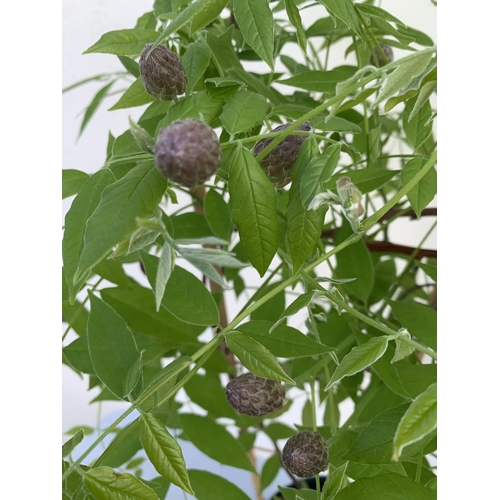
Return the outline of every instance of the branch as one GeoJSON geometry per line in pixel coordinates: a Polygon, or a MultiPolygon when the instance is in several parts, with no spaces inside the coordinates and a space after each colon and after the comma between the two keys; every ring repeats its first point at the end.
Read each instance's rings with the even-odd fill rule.
{"type": "MultiPolygon", "coordinates": [[[[377,253],[397,253],[407,255],[412,255],[416,248],[408,246],[381,241],[364,241],[365,244],[370,252],[377,253]]],[[[437,258],[437,251],[430,249],[419,249],[415,257],[418,261],[425,257],[437,258]]],[[[328,229],[322,231],[322,238],[328,239],[335,242],[335,231],[332,229],[328,229]]]]}
{"type": "MultiPolygon", "coordinates": [[[[406,216],[413,220],[418,218],[416,213],[411,209],[400,209],[392,208],[385,214],[381,217],[380,221],[388,220],[394,217],[401,216],[406,216]]],[[[427,208],[422,210],[421,216],[437,216],[437,208],[427,208]]]]}

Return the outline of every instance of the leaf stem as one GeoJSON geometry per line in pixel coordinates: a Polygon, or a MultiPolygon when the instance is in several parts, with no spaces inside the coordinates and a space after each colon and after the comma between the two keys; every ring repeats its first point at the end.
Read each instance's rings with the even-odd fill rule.
{"type": "Polygon", "coordinates": [[[415,482],[420,483],[422,467],[423,459],[423,449],[421,449],[419,453],[418,461],[417,464],[417,468],[416,473],[415,482]]]}

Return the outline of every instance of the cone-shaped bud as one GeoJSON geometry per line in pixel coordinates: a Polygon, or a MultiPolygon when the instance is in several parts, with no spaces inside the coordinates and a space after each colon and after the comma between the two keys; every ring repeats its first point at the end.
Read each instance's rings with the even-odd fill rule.
{"type": "Polygon", "coordinates": [[[153,44],[147,44],[141,54],[139,62],[140,71],[142,82],[147,93],[157,99],[166,101],[171,100],[178,95],[182,94],[186,91],[187,79],[186,72],[179,57],[173,52],[162,45],[158,45],[150,54],[149,52],[153,44]]]}
{"type": "Polygon", "coordinates": [[[242,414],[254,416],[262,416],[278,410],[283,407],[285,400],[285,388],[283,384],[276,380],[258,377],[251,373],[247,373],[237,377],[229,382],[226,388],[226,396],[229,404],[242,414]]]}
{"type": "Polygon", "coordinates": [[[310,477],[315,475],[326,469],[329,463],[328,450],[328,444],[324,438],[317,432],[311,431],[302,431],[291,437],[284,446],[282,454],[282,464],[290,473],[300,477],[310,477]]]}
{"type": "MultiPolygon", "coordinates": [[[[303,135],[292,135],[287,137],[272,150],[260,163],[266,174],[271,181],[277,188],[281,188],[285,186],[291,181],[293,168],[297,159],[300,149],[307,137],[303,135]]],[[[255,146],[254,151],[254,156],[256,156],[268,146],[276,137],[261,139],[255,146]]],[[[311,131],[310,122],[306,122],[295,129],[299,131],[311,131]]],[[[282,131],[291,125],[291,123],[286,123],[273,129],[272,132],[277,132],[282,131]]]]}
{"type": "Polygon", "coordinates": [[[175,121],[167,127],[160,130],[154,147],[155,161],[157,167],[167,178],[185,187],[192,188],[202,184],[218,171],[222,155],[220,144],[216,134],[211,127],[200,121],[189,119],[175,121]]]}
{"type": "MultiPolygon", "coordinates": [[[[386,63],[382,55],[376,46],[373,49],[377,57],[376,62],[372,52],[370,59],[370,65],[378,67],[383,67],[386,63]]],[[[380,48],[381,48],[389,64],[393,61],[394,57],[392,48],[389,46],[384,44],[380,44],[380,48]]]]}

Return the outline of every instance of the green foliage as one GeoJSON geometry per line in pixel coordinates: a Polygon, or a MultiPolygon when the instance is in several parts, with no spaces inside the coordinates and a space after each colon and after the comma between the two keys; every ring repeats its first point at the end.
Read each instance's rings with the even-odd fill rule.
{"type": "MultiPolygon", "coordinates": [[[[76,165],[63,171],[63,199],[74,196],[65,217],[63,241],[63,362],[100,392],[93,401],[122,400],[129,407],[98,439],[114,434],[92,462],[88,453],[98,445],[81,425],[69,431],[63,449],[63,499],[164,499],[170,483],[201,500],[249,500],[250,495],[226,478],[186,465],[182,449],[186,439],[212,460],[256,474],[256,493],[277,490],[275,480],[281,468],[282,441],[302,430],[317,430],[329,443],[329,470],[320,500],[365,499],[430,500],[436,498],[436,475],[429,456],[437,447],[437,314],[432,294],[437,283],[437,257],[422,259],[417,249],[394,241],[394,222],[406,223],[411,215],[426,220],[437,191],[436,144],[433,132],[437,70],[436,48],[430,37],[371,2],[320,0],[316,6],[319,17],[311,24],[306,21],[309,5],[301,0],[155,0],[133,28],[108,31],[84,53],[119,59],[123,71],[90,77],[66,88],[66,92],[90,82],[103,82],[85,110],[79,133],[88,129],[109,93],[118,94],[110,110],[133,108],[140,116],[120,136],[109,135],[101,166],[76,165]],[[155,166],[154,143],[161,128],[188,118],[205,122],[215,131],[222,151],[220,170],[203,185],[189,191],[166,179],[155,166]],[[187,75],[187,91],[170,102],[157,101],[144,90],[137,60],[147,44],[163,44],[179,55],[187,75]],[[276,412],[258,418],[240,414],[227,402],[225,382],[245,372],[285,382],[288,402],[276,412]],[[291,184],[277,190],[259,163],[292,133],[306,136],[295,159],[291,184]],[[381,43],[394,48],[395,59],[377,68],[369,62],[381,43]],[[255,443],[263,436],[272,444],[262,466],[254,466],[255,443]],[[146,482],[141,469],[148,460],[160,476],[146,482]],[[299,401],[300,422],[290,420],[291,397],[299,401]],[[272,141],[258,156],[252,151],[263,138],[272,141]],[[341,413],[344,401],[353,406],[353,412],[344,422],[341,413]],[[123,427],[118,425],[136,409],[141,415],[123,427]],[[185,407],[177,397],[181,388],[189,400],[185,407]],[[285,123],[291,124],[277,133],[270,131],[285,123]],[[310,132],[296,129],[308,121],[310,132]],[[347,42],[344,60],[340,44],[347,42]]],[[[285,499],[319,500],[316,492],[279,486],[285,499]]]]}

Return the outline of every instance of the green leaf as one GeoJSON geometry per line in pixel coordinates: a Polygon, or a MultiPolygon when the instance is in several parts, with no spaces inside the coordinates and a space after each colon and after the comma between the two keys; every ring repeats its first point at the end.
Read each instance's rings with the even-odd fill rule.
{"type": "Polygon", "coordinates": [[[298,296],[283,312],[280,316],[275,324],[270,329],[269,333],[273,332],[278,325],[280,325],[285,318],[289,316],[292,316],[298,312],[303,308],[307,307],[310,303],[317,293],[316,291],[311,291],[298,296]]]}
{"type": "Polygon", "coordinates": [[[316,210],[307,210],[302,202],[300,185],[302,176],[308,164],[314,156],[319,153],[318,147],[313,137],[309,137],[303,144],[300,151],[292,173],[292,184],[289,193],[289,200],[285,212],[285,216],[287,224],[286,241],[293,266],[293,272],[296,273],[300,269],[315,247],[321,235],[325,215],[327,207],[323,206],[316,210]]]}
{"type": "Polygon", "coordinates": [[[208,224],[215,235],[226,241],[230,241],[232,229],[232,225],[229,207],[222,195],[218,193],[215,189],[210,189],[206,194],[204,201],[204,211],[208,224]]]}
{"type": "Polygon", "coordinates": [[[86,330],[88,317],[88,313],[84,306],[77,300],[72,304],[69,303],[69,300],[63,300],[62,307],[62,314],[64,319],[68,324],[71,323],[71,329],[76,333],[81,336],[86,336],[86,330]]]}
{"type": "Polygon", "coordinates": [[[217,283],[224,289],[228,288],[227,284],[219,273],[214,266],[206,261],[194,259],[190,257],[185,259],[189,262],[211,280],[217,283]]]}
{"type": "Polygon", "coordinates": [[[220,14],[229,1],[227,0],[213,0],[207,3],[194,17],[191,23],[190,31],[190,35],[192,35],[198,31],[206,26],[217,18],[218,18],[220,14]]]}
{"type": "Polygon", "coordinates": [[[344,23],[353,31],[363,39],[364,31],[359,19],[357,16],[354,4],[351,0],[319,0],[334,16],[339,18],[344,23]]]}
{"type": "Polygon", "coordinates": [[[231,211],[232,219],[238,229],[245,252],[254,268],[258,271],[261,277],[265,274],[278,248],[279,223],[276,205],[276,190],[250,151],[240,145],[233,154],[230,167],[229,184],[229,190],[231,201],[231,211]]]}
{"type": "Polygon", "coordinates": [[[228,347],[239,359],[243,365],[256,375],[261,377],[274,379],[288,383],[296,384],[283,370],[273,355],[262,345],[258,342],[238,332],[234,331],[226,335],[226,342],[228,347]]]}
{"type": "Polygon", "coordinates": [[[105,279],[120,286],[127,287],[131,284],[129,278],[125,272],[121,263],[116,261],[110,260],[103,260],[93,268],[93,272],[105,279]]]}
{"type": "Polygon", "coordinates": [[[126,323],[112,308],[89,291],[91,307],[88,326],[88,340],[89,350],[95,372],[99,378],[113,394],[121,398],[125,397],[128,393],[126,383],[129,372],[133,369],[136,362],[140,355],[133,335],[126,323]]]}
{"type": "Polygon", "coordinates": [[[103,454],[99,457],[98,462],[94,465],[114,467],[118,467],[131,459],[137,452],[142,447],[139,438],[139,420],[137,419],[120,430],[116,436],[107,447],[103,454]]]}
{"type": "Polygon", "coordinates": [[[362,194],[365,194],[380,188],[389,181],[397,174],[401,171],[397,170],[390,170],[375,168],[365,168],[367,169],[355,170],[335,174],[325,186],[325,189],[336,190],[336,184],[339,179],[346,176],[350,178],[353,184],[360,190],[362,194]]]}
{"type": "Polygon", "coordinates": [[[311,120],[311,125],[313,129],[318,129],[324,131],[350,132],[357,133],[361,133],[362,131],[361,127],[343,118],[336,116],[328,117],[326,119],[324,115],[316,117],[311,120]]]}
{"type": "Polygon", "coordinates": [[[226,479],[220,476],[216,475],[204,470],[196,470],[190,469],[189,473],[194,491],[195,491],[197,500],[220,500],[221,498],[233,500],[251,500],[242,490],[226,479]]]}
{"type": "Polygon", "coordinates": [[[68,456],[83,439],[84,437],[84,431],[81,429],[76,432],[74,436],[64,443],[62,447],[62,458],[68,456]]]}
{"type": "MultiPolygon", "coordinates": [[[[342,459],[354,461],[358,463],[371,464],[392,464],[393,460],[392,456],[393,452],[393,440],[399,423],[409,406],[407,403],[393,408],[388,409],[373,418],[370,422],[361,432],[348,451],[344,455],[342,459]]],[[[403,460],[407,460],[418,453],[423,447],[421,442],[419,447],[406,448],[403,460]]]]}
{"type": "Polygon", "coordinates": [[[238,24],[244,39],[248,44],[269,66],[274,72],[274,21],[272,13],[267,0],[233,0],[233,5],[234,15],[238,24]]]}
{"type": "Polygon", "coordinates": [[[86,110],[81,124],[78,137],[80,137],[92,117],[101,103],[106,97],[115,81],[113,81],[106,85],[98,91],[89,105],[86,110]]]}
{"type": "Polygon", "coordinates": [[[430,262],[424,263],[420,261],[416,261],[415,264],[423,270],[427,276],[428,276],[437,283],[437,264],[434,262],[430,262]]]}
{"type": "Polygon", "coordinates": [[[129,116],[130,131],[132,135],[142,150],[148,153],[154,154],[154,148],[155,142],[153,138],[149,134],[146,130],[132,120],[133,119],[129,116]]]}
{"type": "Polygon", "coordinates": [[[246,266],[246,264],[241,262],[235,258],[233,254],[224,250],[208,248],[177,248],[178,253],[183,257],[189,260],[201,261],[222,267],[237,268],[241,268],[246,266]]]}
{"type": "Polygon", "coordinates": [[[171,435],[163,424],[153,414],[141,414],[141,430],[140,439],[145,451],[158,473],[174,484],[190,494],[194,494],[190,484],[185,462],[181,448],[177,442],[171,435]]]}
{"type": "MultiPolygon", "coordinates": [[[[224,426],[219,425],[210,418],[191,414],[181,414],[180,417],[182,428],[193,444],[201,451],[211,458],[221,463],[246,470],[251,472],[255,471],[241,443],[228,432],[224,426]]],[[[193,482],[193,488],[196,492],[196,486],[193,482]]]]}
{"type": "MultiPolygon", "coordinates": [[[[211,294],[201,281],[192,274],[181,267],[175,266],[172,271],[165,290],[161,304],[165,308],[172,314],[182,321],[192,324],[198,325],[209,326],[216,325],[219,320],[219,314],[217,306],[211,294]]],[[[141,258],[144,264],[149,282],[154,290],[156,287],[156,278],[158,271],[158,267],[159,259],[151,255],[141,251],[141,258]]]]}
{"type": "Polygon", "coordinates": [[[412,110],[408,118],[408,121],[411,121],[414,117],[426,103],[431,95],[437,88],[437,80],[431,80],[424,84],[421,88],[412,110]]]}
{"type": "Polygon", "coordinates": [[[420,485],[411,479],[402,475],[394,473],[388,473],[366,478],[361,478],[350,484],[347,487],[340,491],[334,500],[385,500],[390,498],[392,500],[436,500],[437,496],[435,491],[426,488],[420,485]]]}
{"type": "Polygon", "coordinates": [[[273,324],[269,321],[257,321],[249,321],[239,326],[238,330],[261,344],[275,356],[279,357],[288,358],[308,357],[333,351],[334,348],[317,342],[305,335],[295,328],[284,325],[278,325],[270,333],[270,328],[273,324]]]}
{"type": "Polygon", "coordinates": [[[322,489],[321,500],[333,500],[337,494],[342,488],[344,484],[347,465],[348,467],[348,461],[341,466],[332,471],[328,476],[324,484],[322,489]]]}
{"type": "Polygon", "coordinates": [[[247,90],[243,90],[228,98],[225,103],[220,119],[225,129],[231,134],[236,134],[247,130],[263,120],[267,113],[268,104],[265,98],[259,94],[254,93],[247,90]]]}
{"type": "Polygon", "coordinates": [[[398,460],[405,447],[420,440],[437,428],[437,384],[432,384],[429,388],[418,396],[411,404],[399,423],[394,440],[394,447],[393,460],[398,460]]]}
{"type": "MultiPolygon", "coordinates": [[[[256,310],[251,313],[250,318],[252,320],[268,320],[273,322],[278,320],[280,314],[285,308],[285,290],[280,290],[264,304],[256,310]]],[[[253,299],[256,301],[281,284],[278,282],[266,286],[260,289],[253,299]]]]}
{"type": "Polygon", "coordinates": [[[365,369],[377,361],[386,351],[388,344],[388,336],[381,336],[379,337],[374,337],[367,342],[359,346],[355,347],[345,356],[337,367],[331,379],[325,388],[326,391],[336,382],[347,376],[350,376],[365,369]]]}
{"type": "Polygon", "coordinates": [[[224,103],[224,99],[236,91],[238,87],[232,86],[200,91],[193,95],[181,100],[169,109],[166,116],[158,123],[157,131],[169,125],[174,121],[188,118],[192,118],[197,120],[201,120],[208,124],[215,120],[219,116],[222,111],[224,103]]]}
{"type": "Polygon", "coordinates": [[[80,259],[78,270],[74,279],[76,281],[96,264],[106,257],[113,247],[130,237],[137,229],[136,218],[147,218],[153,215],[167,187],[166,178],[161,174],[152,161],[147,161],[138,165],[122,178],[110,185],[104,190],[100,203],[87,222],[83,247],[80,259]]]}
{"type": "Polygon", "coordinates": [[[387,301],[391,306],[394,315],[409,332],[430,347],[435,350],[437,349],[437,311],[430,307],[416,302],[401,302],[387,301]]]}
{"type": "MultiPolygon", "coordinates": [[[[63,480],[62,485],[62,500],[87,500],[87,496],[83,492],[83,478],[77,471],[73,471],[63,480]]],[[[69,467],[69,463],[63,460],[62,463],[62,472],[65,473],[69,467]]]]}
{"type": "Polygon", "coordinates": [[[377,6],[373,5],[363,4],[359,3],[355,5],[359,11],[366,14],[370,17],[376,17],[385,20],[385,21],[394,23],[401,26],[407,26],[403,22],[385,10],[377,6]]]}
{"type": "Polygon", "coordinates": [[[84,476],[84,481],[85,485],[92,495],[98,500],[159,500],[157,496],[151,488],[147,486],[133,475],[126,473],[118,473],[109,467],[98,467],[87,470],[84,476]]]}
{"type": "Polygon", "coordinates": [[[302,488],[299,492],[294,488],[278,486],[278,490],[279,489],[283,496],[284,500],[317,500],[317,495],[316,491],[302,488]]]}
{"type": "MultiPolygon", "coordinates": [[[[348,292],[366,303],[373,287],[374,279],[374,271],[371,256],[364,242],[360,240],[337,254],[337,277],[341,279],[355,278],[355,281],[349,282],[343,285],[348,292]]],[[[343,242],[352,234],[352,230],[348,222],[345,220],[342,226],[336,235],[336,244],[343,242]]]]}
{"type": "MultiPolygon", "coordinates": [[[[437,190],[437,173],[434,166],[420,181],[417,185],[408,192],[407,197],[418,218],[420,216],[422,211],[435,197],[437,190]]],[[[423,158],[414,158],[406,164],[401,173],[401,181],[404,187],[422,168],[427,161],[423,158]]]]}
{"type": "Polygon", "coordinates": [[[106,187],[113,183],[115,179],[112,173],[109,169],[101,169],[87,179],[83,187],[73,201],[71,206],[65,217],[65,228],[62,245],[62,254],[64,266],[64,272],[68,286],[69,296],[69,300],[72,305],[75,301],[76,295],[85,282],[88,276],[88,272],[79,280],[75,282],[74,280],[78,265],[78,263],[84,243],[84,235],[87,221],[95,210],[100,202],[102,194],[106,187]]]}
{"type": "Polygon", "coordinates": [[[406,87],[412,80],[423,72],[427,67],[433,56],[433,54],[429,52],[422,53],[418,53],[401,64],[390,74],[382,87],[380,92],[373,106],[375,106],[384,100],[394,95],[398,92],[406,87]]]}
{"type": "Polygon", "coordinates": [[[398,378],[410,397],[415,398],[425,390],[433,383],[437,381],[437,364],[427,364],[413,365],[405,363],[399,363],[393,366],[396,368],[398,378]]]}
{"type": "Polygon", "coordinates": [[[131,329],[157,338],[166,341],[173,346],[185,343],[196,343],[196,337],[203,331],[203,327],[188,324],[179,320],[164,308],[156,312],[154,296],[152,290],[137,285],[127,288],[111,288],[100,290],[101,297],[123,317],[131,329]]]}
{"type": "Polygon", "coordinates": [[[296,433],[297,431],[279,422],[274,422],[265,427],[264,431],[270,438],[274,440],[283,439],[287,439],[296,433]]]}
{"type": "Polygon", "coordinates": [[[142,400],[138,407],[144,412],[149,412],[154,411],[160,406],[174,384],[179,373],[190,366],[193,360],[188,356],[180,356],[158,372],[155,375],[141,393],[139,397],[142,400]]]}
{"type": "MultiPolygon", "coordinates": [[[[186,70],[187,82],[186,95],[190,94],[198,81],[204,74],[210,63],[211,55],[210,49],[204,41],[198,40],[194,43],[189,45],[186,51],[181,58],[182,64],[186,70]]],[[[212,4],[210,2],[207,6],[212,4]]]]}
{"type": "Polygon", "coordinates": [[[88,348],[88,339],[86,335],[75,340],[70,344],[63,348],[63,357],[70,366],[76,370],[80,371],[87,374],[95,374],[94,367],[91,360],[88,348]]]}
{"type": "Polygon", "coordinates": [[[408,90],[408,91],[394,97],[389,98],[386,102],[385,106],[384,107],[384,113],[388,113],[391,110],[398,104],[402,102],[407,101],[413,97],[418,94],[418,90],[408,90]]]}
{"type": "Polygon", "coordinates": [[[166,28],[157,38],[154,43],[152,48],[156,47],[159,44],[166,40],[170,35],[179,30],[193,18],[193,17],[204,9],[208,3],[212,2],[214,0],[196,0],[182,11],[179,15],[174,18],[174,19],[166,28]]]}
{"type": "Polygon", "coordinates": [[[133,76],[137,78],[140,76],[140,70],[138,62],[137,62],[130,58],[125,56],[118,56],[118,58],[127,71],[133,76]]]}
{"type": "Polygon", "coordinates": [[[338,163],[341,149],[341,144],[329,146],[320,156],[313,159],[307,166],[302,174],[300,182],[300,190],[301,198],[304,208],[308,208],[309,204],[317,194],[323,191],[323,184],[330,179],[338,163]]]}
{"type": "Polygon", "coordinates": [[[277,83],[300,88],[313,92],[334,93],[335,91],[335,84],[351,77],[356,73],[357,69],[355,66],[340,66],[332,70],[326,71],[320,71],[320,70],[304,72],[285,80],[278,80],[277,83]]]}
{"type": "Polygon", "coordinates": [[[172,13],[174,8],[173,1],[174,0],[154,0],[153,11],[154,15],[158,18],[163,15],[172,13]]]}
{"type": "Polygon", "coordinates": [[[395,260],[393,257],[386,260],[379,260],[374,268],[375,276],[374,283],[368,302],[370,304],[376,303],[385,298],[396,279],[397,274],[395,260]]]}
{"type": "Polygon", "coordinates": [[[125,55],[134,56],[140,54],[147,44],[153,42],[159,34],[155,31],[150,29],[125,29],[106,33],[93,45],[82,54],[95,53],[107,53],[119,55],[125,55]]]}
{"type": "Polygon", "coordinates": [[[142,78],[138,77],[132,84],[124,93],[120,98],[108,111],[128,108],[145,105],[154,101],[154,97],[147,93],[142,83],[142,78]]]}
{"type": "Polygon", "coordinates": [[[414,352],[415,348],[404,340],[411,340],[411,337],[408,332],[404,331],[400,333],[400,337],[395,339],[395,353],[391,361],[391,364],[395,363],[401,360],[410,355],[414,352]]]}
{"type": "Polygon", "coordinates": [[[156,303],[156,310],[159,311],[166,287],[172,272],[174,265],[175,254],[173,249],[169,243],[165,241],[158,264],[154,290],[156,303]]]}
{"type": "Polygon", "coordinates": [[[299,10],[297,6],[293,0],[285,0],[285,6],[287,14],[291,24],[296,28],[296,34],[298,43],[304,53],[306,53],[307,49],[307,38],[303,27],[301,18],[299,10]]]}
{"type": "Polygon", "coordinates": [[[76,194],[80,191],[82,187],[89,177],[87,173],[77,170],[71,169],[66,169],[62,171],[62,199],[67,198],[76,194]]]}
{"type": "Polygon", "coordinates": [[[281,458],[279,454],[273,454],[267,459],[262,468],[261,473],[261,478],[260,487],[262,491],[273,482],[279,471],[281,467],[281,458]]]}
{"type": "Polygon", "coordinates": [[[197,404],[212,414],[217,417],[225,417],[235,419],[236,415],[235,411],[228,403],[225,395],[225,391],[218,377],[212,376],[208,375],[195,375],[184,387],[185,390],[192,402],[197,404]]]}
{"type": "Polygon", "coordinates": [[[411,121],[409,117],[413,110],[417,100],[414,98],[406,103],[405,109],[403,113],[403,129],[408,142],[415,150],[422,145],[432,133],[432,125],[428,123],[432,115],[432,110],[429,101],[425,101],[419,111],[414,115],[411,121]]]}

